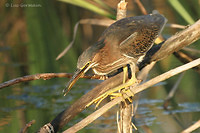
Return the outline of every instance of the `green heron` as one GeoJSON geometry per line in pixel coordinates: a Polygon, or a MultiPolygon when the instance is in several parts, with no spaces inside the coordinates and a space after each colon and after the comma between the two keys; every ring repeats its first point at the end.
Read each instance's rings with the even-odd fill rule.
{"type": "Polygon", "coordinates": [[[130,80],[123,84],[117,87],[112,91],[109,94],[123,88],[130,86],[134,83],[135,75],[135,70],[137,63],[141,61],[142,58],[146,53],[153,45],[155,40],[161,32],[167,21],[165,17],[158,13],[154,13],[152,14],[125,18],[117,21],[111,25],[105,30],[96,43],[88,48],[82,53],[78,59],[77,65],[77,69],[71,79],[68,83],[63,91],[65,96],[67,94],[78,79],[90,69],[92,69],[96,75],[103,75],[105,76],[117,69],[125,67],[128,63],[130,66],[132,76],[130,80]]]}

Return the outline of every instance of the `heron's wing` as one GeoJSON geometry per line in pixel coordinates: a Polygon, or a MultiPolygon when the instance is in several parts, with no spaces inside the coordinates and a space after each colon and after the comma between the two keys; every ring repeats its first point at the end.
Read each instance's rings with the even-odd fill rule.
{"type": "Polygon", "coordinates": [[[122,53],[127,56],[132,57],[138,57],[145,54],[152,46],[153,45],[155,40],[161,32],[166,22],[166,20],[163,16],[159,14],[154,14],[156,15],[147,15],[142,17],[138,19],[133,20],[131,23],[127,23],[126,26],[126,34],[125,32],[126,37],[121,41],[119,46],[122,53]]]}
{"type": "Polygon", "coordinates": [[[146,53],[152,46],[155,40],[158,36],[158,32],[156,32],[150,29],[141,29],[139,30],[138,30],[133,33],[129,36],[123,41],[121,42],[119,46],[122,53],[128,56],[133,57],[137,57],[142,55],[146,53]]]}

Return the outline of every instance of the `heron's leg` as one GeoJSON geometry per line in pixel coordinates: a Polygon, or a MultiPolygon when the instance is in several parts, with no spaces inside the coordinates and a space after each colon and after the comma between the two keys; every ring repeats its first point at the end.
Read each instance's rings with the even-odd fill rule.
{"type": "MultiPolygon", "coordinates": [[[[134,84],[136,81],[137,83],[137,79],[135,77],[135,64],[130,64],[131,72],[131,79],[130,79],[126,82],[116,87],[109,90],[103,94],[93,100],[88,104],[85,106],[87,107],[94,103],[97,103],[97,107],[99,104],[99,100],[100,102],[108,96],[111,95],[113,95],[114,92],[118,92],[117,91],[130,86],[134,84]]],[[[132,95],[134,95],[133,92],[132,95]]],[[[123,94],[119,95],[122,96],[122,95],[123,94]]],[[[131,92],[130,89],[129,91],[131,92]]]]}
{"type": "MultiPolygon", "coordinates": [[[[130,64],[131,74],[131,79],[128,81],[130,82],[129,86],[128,86],[124,89],[122,90],[125,95],[127,95],[127,93],[128,91],[130,95],[131,94],[133,97],[134,95],[134,93],[130,90],[130,86],[139,81],[136,79],[135,72],[135,66],[136,68],[135,64],[130,64]]],[[[128,99],[131,103],[133,101],[128,97],[128,99]]]]}
{"type": "MultiPolygon", "coordinates": [[[[103,97],[97,97],[95,101],[93,102],[93,101],[88,104],[87,106],[89,106],[93,103],[96,103],[96,104],[95,108],[99,106],[99,105],[106,97],[110,95],[111,97],[109,98],[113,99],[117,97],[123,96],[122,93],[116,92],[114,92],[110,94],[109,93],[103,97]]],[[[127,82],[126,81],[126,76],[128,73],[128,67],[126,66],[124,67],[123,68],[123,74],[124,72],[123,83],[127,82]]],[[[125,98],[124,101],[125,103],[125,98]]],[[[105,93],[107,93],[106,91],[105,93]]]]}
{"type": "MultiPolygon", "coordinates": [[[[124,93],[126,96],[127,91],[128,91],[132,92],[128,89],[129,87],[126,88],[121,88],[123,89],[119,90],[119,92],[116,92],[111,94],[110,93],[111,97],[110,96],[111,100],[117,98],[115,97],[119,97],[122,96],[124,99],[124,103],[126,103],[124,96],[124,93]]],[[[123,71],[124,75],[123,80],[123,85],[126,81],[126,77],[128,74],[128,68],[126,65],[124,68],[123,66],[123,71]]],[[[127,98],[129,102],[133,102],[132,101],[129,97],[127,98]]]]}

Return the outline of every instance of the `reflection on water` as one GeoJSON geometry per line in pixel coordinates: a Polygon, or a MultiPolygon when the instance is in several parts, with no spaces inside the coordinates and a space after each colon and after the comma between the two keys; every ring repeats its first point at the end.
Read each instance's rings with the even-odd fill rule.
{"type": "MultiPolygon", "coordinates": [[[[29,130],[29,132],[35,131],[41,126],[50,121],[60,112],[71,104],[82,95],[95,86],[97,82],[90,82],[90,87],[86,86],[84,82],[80,82],[72,89],[68,95],[64,97],[62,94],[63,85],[45,86],[27,86],[21,89],[18,93],[14,94],[10,94],[6,93],[0,97],[1,102],[0,105],[0,132],[14,132],[19,131],[22,126],[35,118],[36,122],[29,130]],[[79,89],[81,88],[87,88],[85,89],[79,89]]],[[[147,129],[150,129],[154,132],[179,132],[186,128],[196,121],[200,118],[200,102],[191,102],[180,103],[175,107],[169,107],[170,111],[163,110],[162,103],[163,105],[163,100],[159,99],[151,99],[141,98],[138,103],[139,105],[135,116],[133,120],[134,123],[141,132],[146,132],[147,129]]],[[[81,131],[86,132],[116,132],[116,112],[118,109],[118,107],[114,107],[106,113],[97,120],[81,131]]],[[[70,122],[68,126],[69,127],[82,119],[86,116],[94,111],[94,107],[91,107],[81,113],[78,117],[70,122]]],[[[195,131],[200,132],[200,129],[195,131]]]]}

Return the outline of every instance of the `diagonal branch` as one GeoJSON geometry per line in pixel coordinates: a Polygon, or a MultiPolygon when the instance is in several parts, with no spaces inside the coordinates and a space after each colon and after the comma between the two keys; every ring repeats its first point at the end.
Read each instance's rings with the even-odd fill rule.
{"type": "Polygon", "coordinates": [[[151,61],[155,61],[162,60],[164,58],[165,58],[174,52],[178,51],[182,48],[191,44],[192,43],[196,41],[200,38],[200,20],[197,21],[197,22],[186,29],[178,33],[171,37],[167,40],[165,42],[161,47],[153,56],[151,60],[151,61]]]}
{"type": "Polygon", "coordinates": [[[144,58],[144,60],[139,64],[139,68],[141,69],[145,66],[151,62],[156,61],[157,61],[161,60],[165,58],[173,53],[178,51],[184,47],[189,45],[196,41],[200,38],[200,20],[197,21],[197,22],[186,29],[179,32],[174,35],[165,41],[163,44],[155,45],[149,50],[144,58]]]}
{"type": "MultiPolygon", "coordinates": [[[[200,65],[200,58],[184,65],[178,67],[160,75],[142,84],[137,86],[130,89],[134,94],[136,94],[156,84],[169,78],[178,74],[194,67],[200,65]]],[[[115,105],[123,101],[123,98],[121,97],[119,97],[111,101],[96,111],[85,118],[84,119],[73,126],[65,131],[64,133],[73,133],[78,131],[86,126],[95,120],[99,117],[106,112],[115,105]]],[[[127,93],[127,97],[125,94],[124,97],[125,95],[124,99],[125,98],[132,95],[127,93]]]]}

